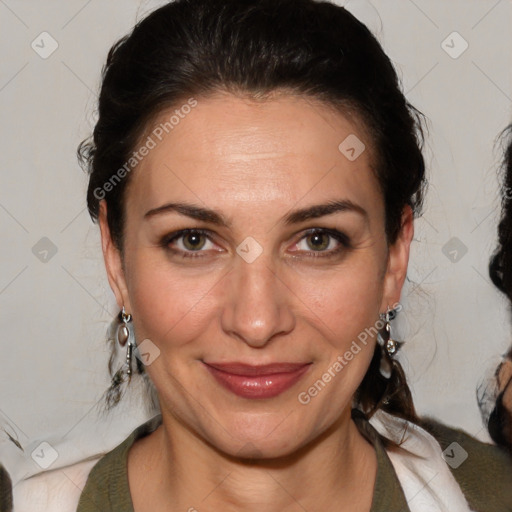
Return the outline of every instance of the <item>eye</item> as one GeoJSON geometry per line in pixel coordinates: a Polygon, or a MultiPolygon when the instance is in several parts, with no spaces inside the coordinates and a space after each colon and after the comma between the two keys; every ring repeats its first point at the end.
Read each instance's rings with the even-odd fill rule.
{"type": "Polygon", "coordinates": [[[161,245],[166,249],[172,252],[180,255],[184,257],[202,257],[203,255],[193,253],[199,253],[212,249],[213,245],[208,231],[199,229],[185,229],[167,236],[162,240],[161,245]],[[175,244],[175,248],[171,246],[175,244]]]}
{"type": "Polygon", "coordinates": [[[350,242],[347,236],[343,233],[337,230],[321,228],[313,228],[306,233],[296,245],[299,246],[302,242],[305,246],[302,250],[310,253],[310,256],[315,257],[327,257],[335,255],[350,247],[350,242]]]}
{"type": "MultiPolygon", "coordinates": [[[[337,230],[322,228],[313,228],[306,232],[296,245],[297,247],[301,244],[306,245],[301,249],[291,251],[294,252],[300,252],[309,253],[308,257],[327,257],[337,255],[350,247],[350,240],[345,234],[337,230]]],[[[213,249],[212,235],[209,231],[200,229],[185,229],[166,236],[161,240],[161,246],[166,250],[185,258],[204,257],[208,254],[201,254],[213,249]]]]}

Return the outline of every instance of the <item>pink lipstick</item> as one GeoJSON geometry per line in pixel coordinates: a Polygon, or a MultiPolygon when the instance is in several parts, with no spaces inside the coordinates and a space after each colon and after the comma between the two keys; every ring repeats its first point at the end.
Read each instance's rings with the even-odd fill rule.
{"type": "Polygon", "coordinates": [[[276,363],[264,365],[250,365],[236,362],[228,363],[203,363],[217,381],[227,389],[239,396],[245,398],[261,399],[274,397],[282,393],[294,385],[308,370],[312,363],[276,363]]]}

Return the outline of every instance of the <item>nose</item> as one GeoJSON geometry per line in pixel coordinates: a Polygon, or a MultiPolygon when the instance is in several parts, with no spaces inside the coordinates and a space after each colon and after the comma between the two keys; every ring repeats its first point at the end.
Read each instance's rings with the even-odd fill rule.
{"type": "Polygon", "coordinates": [[[262,255],[255,261],[249,264],[240,257],[235,264],[235,268],[229,274],[225,283],[226,288],[226,301],[222,316],[222,326],[225,332],[241,340],[252,348],[261,348],[265,346],[273,339],[281,335],[285,335],[292,331],[295,325],[295,317],[292,311],[291,304],[294,294],[277,274],[276,270],[269,265],[269,260],[262,255]]]}

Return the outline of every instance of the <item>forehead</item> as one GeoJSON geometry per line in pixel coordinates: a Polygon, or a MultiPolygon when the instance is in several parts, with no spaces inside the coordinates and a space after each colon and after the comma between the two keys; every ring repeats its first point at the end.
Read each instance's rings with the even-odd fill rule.
{"type": "Polygon", "coordinates": [[[257,101],[225,93],[198,99],[195,108],[180,110],[180,104],[159,114],[142,142],[152,139],[152,148],[137,167],[131,178],[130,190],[131,204],[138,208],[151,208],[178,198],[186,198],[220,208],[255,205],[284,207],[289,203],[303,201],[307,203],[330,194],[334,200],[341,197],[370,205],[381,200],[377,181],[372,170],[371,142],[366,134],[362,123],[317,101],[299,96],[282,94],[269,99],[257,101]]]}

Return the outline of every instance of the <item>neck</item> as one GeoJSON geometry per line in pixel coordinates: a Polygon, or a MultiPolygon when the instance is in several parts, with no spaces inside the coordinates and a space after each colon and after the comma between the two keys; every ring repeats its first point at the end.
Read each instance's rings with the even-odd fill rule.
{"type": "Polygon", "coordinates": [[[163,415],[163,424],[153,433],[134,445],[129,455],[129,471],[143,473],[129,479],[135,510],[183,510],[192,512],[204,510],[243,511],[248,512],[264,510],[270,512],[311,510],[365,512],[370,511],[377,465],[375,452],[373,448],[360,433],[347,410],[340,420],[318,438],[289,456],[276,459],[240,459],[217,451],[169,415],[163,415]],[[141,489],[141,500],[137,499],[139,485],[141,489]],[[152,503],[147,502],[150,495],[152,503]]]}

